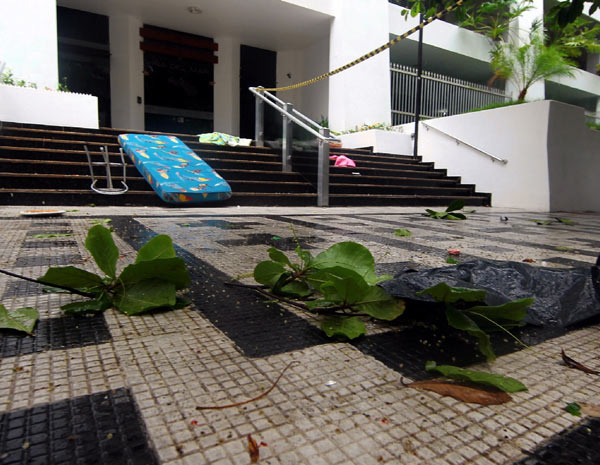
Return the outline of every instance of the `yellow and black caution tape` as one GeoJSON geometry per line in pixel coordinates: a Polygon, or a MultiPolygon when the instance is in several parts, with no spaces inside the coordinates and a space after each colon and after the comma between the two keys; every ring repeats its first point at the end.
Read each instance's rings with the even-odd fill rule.
{"type": "Polygon", "coordinates": [[[265,88],[259,87],[255,90],[262,91],[268,91],[272,92],[292,90],[310,85],[346,70],[378,54],[394,45],[398,42],[406,38],[418,30],[423,28],[428,24],[437,19],[439,19],[449,12],[455,9],[463,3],[463,0],[458,0],[457,2],[425,20],[418,25],[394,39],[347,64],[336,69],[311,79],[298,83],[287,86],[272,88],[265,88]]]}

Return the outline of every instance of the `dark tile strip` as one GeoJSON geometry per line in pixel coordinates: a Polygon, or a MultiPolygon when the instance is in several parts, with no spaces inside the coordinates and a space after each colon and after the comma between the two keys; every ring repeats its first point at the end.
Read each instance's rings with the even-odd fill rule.
{"type": "Polygon", "coordinates": [[[527,452],[527,457],[514,463],[514,465],[573,465],[578,464],[585,465],[600,464],[600,449],[598,445],[600,442],[600,419],[588,419],[578,426],[564,431],[560,433],[533,451],[527,452]]]}
{"type": "MultiPolygon", "coordinates": [[[[238,347],[241,352],[250,357],[262,357],[301,349],[329,342],[320,330],[309,324],[303,319],[275,304],[265,304],[264,300],[250,290],[225,285],[231,278],[184,249],[176,246],[177,254],[185,260],[192,282],[189,296],[192,300],[196,309],[201,313],[215,326],[225,333],[238,347]]],[[[137,250],[156,234],[133,219],[121,217],[114,217],[111,224],[119,236],[130,243],[137,250]]]]}
{"type": "Polygon", "coordinates": [[[36,336],[29,336],[21,333],[4,330],[0,339],[0,358],[10,357],[38,352],[88,346],[109,342],[112,338],[105,321],[103,314],[98,314],[93,316],[63,317],[43,319],[39,320],[34,331],[36,336]]]}
{"type": "Polygon", "coordinates": [[[58,248],[77,247],[77,242],[69,240],[41,240],[39,241],[26,241],[22,244],[21,248],[36,248],[34,249],[43,248],[58,248]]]}
{"type": "Polygon", "coordinates": [[[39,266],[61,266],[70,265],[83,262],[83,260],[80,254],[65,254],[61,255],[46,255],[24,256],[18,257],[15,263],[15,267],[22,267],[20,268],[39,266]]]}
{"type": "Polygon", "coordinates": [[[13,411],[0,415],[0,463],[7,465],[43,465],[90,465],[103,464],[158,465],[160,461],[148,441],[145,425],[132,395],[128,389],[122,388],[95,394],[73,398],[24,410],[13,411]]]}

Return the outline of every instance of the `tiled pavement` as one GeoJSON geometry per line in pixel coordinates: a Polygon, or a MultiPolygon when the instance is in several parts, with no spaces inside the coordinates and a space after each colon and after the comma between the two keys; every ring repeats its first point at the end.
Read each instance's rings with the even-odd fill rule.
{"type": "Polygon", "coordinates": [[[380,272],[394,273],[409,265],[420,269],[444,266],[448,247],[461,249],[461,260],[480,258],[521,261],[532,258],[538,266],[563,267],[592,265],[600,251],[600,214],[559,214],[578,223],[541,226],[527,220],[552,218],[545,214],[481,208],[466,221],[444,222],[424,218],[416,208],[237,208],[215,209],[137,208],[82,208],[54,218],[24,218],[17,207],[0,207],[0,227],[4,244],[0,251],[0,268],[34,277],[41,277],[48,265],[75,265],[95,271],[83,243],[89,226],[110,217],[123,266],[134,260],[136,249],[155,233],[171,235],[193,278],[190,308],[129,318],[112,310],[95,317],[66,318],[58,307],[75,299],[67,294],[43,294],[41,286],[0,275],[0,300],[8,309],[35,305],[41,317],[33,337],[0,332],[0,464],[249,464],[248,433],[261,445],[259,463],[270,464],[549,464],[600,463],[600,420],[565,413],[564,405],[576,401],[600,404],[600,377],[566,368],[560,360],[560,348],[587,366],[600,368],[600,336],[598,320],[568,332],[525,331],[522,336],[532,347],[517,351],[513,343],[498,338],[500,357],[492,364],[482,363],[472,346],[462,340],[447,341],[418,327],[369,324],[369,335],[354,344],[326,341],[313,318],[291,308],[264,301],[249,290],[225,286],[225,281],[251,271],[256,263],[267,258],[268,245],[285,250],[294,249],[293,234],[316,253],[343,239],[360,242],[373,252],[380,272]],[[513,395],[512,403],[483,407],[402,386],[400,380],[425,378],[424,364],[427,359],[481,368],[519,378],[530,389],[513,395]],[[268,388],[286,366],[295,361],[268,396],[242,406],[218,410],[200,410],[197,406],[229,404],[254,397],[268,388]],[[71,233],[59,238],[35,238],[34,234],[71,233]],[[394,236],[398,227],[412,230],[409,238],[394,236]]]}

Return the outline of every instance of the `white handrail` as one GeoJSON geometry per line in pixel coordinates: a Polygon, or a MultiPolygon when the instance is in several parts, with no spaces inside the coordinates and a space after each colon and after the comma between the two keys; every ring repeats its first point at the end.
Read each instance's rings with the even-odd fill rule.
{"type": "Polygon", "coordinates": [[[447,136],[452,138],[459,144],[463,144],[490,158],[493,162],[498,161],[503,164],[507,164],[508,160],[496,156],[491,154],[484,150],[462,140],[440,129],[425,123],[421,122],[422,125],[428,130],[433,129],[447,136]]]}

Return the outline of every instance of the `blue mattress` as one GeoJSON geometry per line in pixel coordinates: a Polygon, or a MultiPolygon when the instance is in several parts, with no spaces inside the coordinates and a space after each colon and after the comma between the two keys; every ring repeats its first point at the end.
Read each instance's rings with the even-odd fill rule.
{"type": "Polygon", "coordinates": [[[119,142],[139,171],[163,201],[178,204],[185,204],[224,200],[231,197],[232,193],[229,184],[213,169],[180,140],[176,137],[171,136],[136,134],[121,134],[118,138],[119,142]]]}

